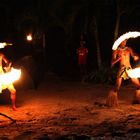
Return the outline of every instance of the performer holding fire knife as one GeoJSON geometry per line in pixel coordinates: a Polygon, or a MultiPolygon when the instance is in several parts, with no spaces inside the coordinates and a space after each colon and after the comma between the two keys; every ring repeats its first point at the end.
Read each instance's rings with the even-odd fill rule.
{"type": "MultiPolygon", "coordinates": [[[[2,93],[2,90],[7,88],[10,92],[10,96],[12,105],[12,109],[15,110],[16,110],[16,103],[15,105],[16,99],[16,90],[13,84],[14,83],[3,84],[0,80],[0,93],[2,93]]],[[[12,63],[8,61],[8,60],[2,52],[0,52],[0,75],[4,74],[3,65],[2,66],[3,62],[9,67],[5,67],[6,72],[9,68],[10,71],[11,64],[12,63]]]]}
{"type": "Polygon", "coordinates": [[[130,62],[130,57],[132,57],[136,62],[139,58],[139,56],[135,53],[134,52],[132,48],[127,46],[126,47],[127,40],[124,40],[120,45],[118,48],[119,49],[114,50],[112,55],[111,66],[112,68],[118,61],[119,65],[119,70],[117,76],[115,88],[115,90],[110,93],[107,99],[107,105],[110,106],[117,106],[118,104],[118,100],[117,96],[121,86],[122,82],[122,80],[126,80],[130,78],[132,82],[137,88],[138,90],[140,87],[140,83],[138,78],[133,78],[129,77],[127,71],[131,69],[132,69],[130,62]]]}

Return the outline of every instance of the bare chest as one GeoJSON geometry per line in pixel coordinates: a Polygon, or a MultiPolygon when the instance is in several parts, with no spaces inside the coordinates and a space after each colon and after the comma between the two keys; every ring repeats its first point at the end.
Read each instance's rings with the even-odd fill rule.
{"type": "Polygon", "coordinates": [[[125,57],[129,57],[130,55],[130,54],[129,50],[125,49],[127,50],[119,50],[118,52],[118,56],[125,57]]]}

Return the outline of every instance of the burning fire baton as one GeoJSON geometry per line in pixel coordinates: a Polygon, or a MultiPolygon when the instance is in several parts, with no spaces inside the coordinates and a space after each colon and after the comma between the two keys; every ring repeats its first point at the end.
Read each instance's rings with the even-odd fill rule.
{"type": "Polygon", "coordinates": [[[21,74],[21,70],[20,69],[16,69],[12,67],[11,69],[12,70],[6,73],[1,74],[0,77],[0,86],[1,84],[3,88],[4,85],[8,85],[14,82],[19,79],[21,74]]]}
{"type": "Polygon", "coordinates": [[[8,88],[8,86],[9,86],[15,82],[15,81],[19,80],[19,79],[21,75],[21,69],[16,69],[12,67],[11,66],[11,70],[8,72],[0,74],[0,93],[2,93],[2,90],[8,88]]]}
{"type": "Polygon", "coordinates": [[[10,43],[2,42],[4,43],[0,43],[0,48],[5,48],[5,46],[12,46],[14,44],[10,43]]]}
{"type": "Polygon", "coordinates": [[[112,49],[115,50],[116,50],[121,43],[122,42],[127,39],[131,38],[135,38],[139,36],[140,36],[140,32],[135,31],[133,32],[128,32],[120,36],[114,43],[112,49]]]}

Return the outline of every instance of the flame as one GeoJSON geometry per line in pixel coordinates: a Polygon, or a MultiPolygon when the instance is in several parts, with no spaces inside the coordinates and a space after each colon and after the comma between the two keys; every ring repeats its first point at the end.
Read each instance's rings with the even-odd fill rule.
{"type": "Polygon", "coordinates": [[[114,43],[112,49],[115,50],[117,49],[121,42],[127,39],[131,38],[135,38],[139,36],[140,36],[140,32],[134,31],[132,32],[128,32],[120,36],[114,43]]]}
{"type": "Polygon", "coordinates": [[[132,69],[131,69],[127,71],[128,76],[132,78],[140,78],[140,67],[132,69]]]}
{"type": "Polygon", "coordinates": [[[28,36],[27,34],[27,39],[28,41],[32,41],[32,35],[30,33],[28,36]]]}
{"type": "Polygon", "coordinates": [[[10,84],[14,82],[20,78],[21,74],[21,70],[20,69],[16,69],[12,67],[10,72],[5,73],[0,75],[0,84],[4,85],[3,84],[5,85],[10,84]]]}
{"type": "Polygon", "coordinates": [[[0,43],[0,48],[4,48],[5,46],[10,45],[10,46],[14,44],[10,43],[2,42],[4,43],[0,43]]]}

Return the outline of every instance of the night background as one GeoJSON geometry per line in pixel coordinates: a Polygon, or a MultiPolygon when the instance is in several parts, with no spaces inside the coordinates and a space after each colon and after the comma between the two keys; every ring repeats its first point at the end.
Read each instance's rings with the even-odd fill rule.
{"type": "MultiPolygon", "coordinates": [[[[46,70],[52,71],[58,74],[63,75],[64,73],[71,76],[73,75],[77,75],[77,59],[76,48],[79,48],[80,35],[83,34],[86,41],[86,46],[89,50],[88,59],[87,66],[88,64],[88,71],[94,71],[92,70],[97,69],[102,65],[110,65],[110,61],[112,49],[111,49],[114,42],[119,36],[126,32],[131,31],[139,31],[140,16],[139,11],[140,2],[137,0],[132,1],[128,0],[120,1],[122,0],[79,0],[75,1],[57,0],[49,1],[51,0],[38,0],[18,1],[14,0],[9,2],[9,1],[4,0],[0,2],[1,11],[0,14],[1,23],[0,21],[0,37],[1,41],[5,41],[4,40],[12,42],[14,45],[6,51],[10,51],[9,58],[18,60],[22,58],[21,57],[29,55],[34,56],[37,61],[43,61],[40,59],[43,59],[46,70]],[[33,36],[33,41],[29,43],[26,39],[26,35],[31,32],[33,36]],[[43,35],[45,35],[45,46],[43,49],[43,35]]],[[[136,39],[132,44],[137,48],[139,45],[139,41],[140,40],[136,39]]]]}
{"type": "MultiPolygon", "coordinates": [[[[63,0],[36,0],[32,1],[30,0],[18,1],[14,0],[9,2],[9,1],[4,0],[0,2],[0,20],[1,18],[0,27],[0,37],[1,41],[8,41],[13,43],[13,46],[11,48],[5,49],[9,58],[20,62],[22,58],[26,56],[31,56],[33,60],[37,64],[45,64],[35,68],[41,71],[51,71],[56,73],[61,76],[75,77],[78,73],[76,49],[79,47],[80,35],[84,35],[84,39],[86,40],[86,46],[89,50],[87,64],[88,73],[98,69],[102,66],[106,67],[110,66],[110,62],[112,50],[112,46],[115,40],[121,35],[129,31],[139,31],[140,23],[140,10],[139,12],[140,2],[137,0],[123,0],[125,1],[117,0],[73,0],[69,1],[63,0]],[[33,36],[33,41],[29,43],[26,39],[26,35],[31,32],[33,36]]],[[[139,38],[132,40],[130,38],[130,45],[139,51],[139,38]]]]}
{"type": "MultiPolygon", "coordinates": [[[[135,31],[140,31],[140,0],[10,0],[0,0],[0,42],[12,43],[12,46],[8,45],[4,48],[0,49],[12,63],[13,68],[21,68],[21,74],[20,80],[14,83],[17,93],[17,111],[13,111],[10,107],[9,91],[7,89],[3,91],[4,94],[0,94],[0,140],[25,140],[29,139],[48,140],[59,140],[63,139],[72,140],[117,140],[140,139],[140,105],[133,105],[132,101],[135,91],[134,86],[127,80],[123,83],[120,91],[118,94],[120,103],[118,108],[111,108],[106,106],[106,98],[115,84],[116,76],[119,64],[116,64],[112,69],[110,63],[112,55],[112,47],[116,39],[126,32],[135,31]],[[85,45],[88,49],[87,63],[86,68],[86,74],[81,76],[79,67],[77,61],[77,49],[80,45],[80,37],[84,36],[85,45]],[[28,41],[26,37],[30,34],[32,35],[32,41],[28,41]]],[[[140,37],[128,39],[127,45],[132,47],[136,53],[140,56],[140,37]]],[[[140,60],[136,61],[131,60],[132,67],[140,66],[140,60]]]]}

